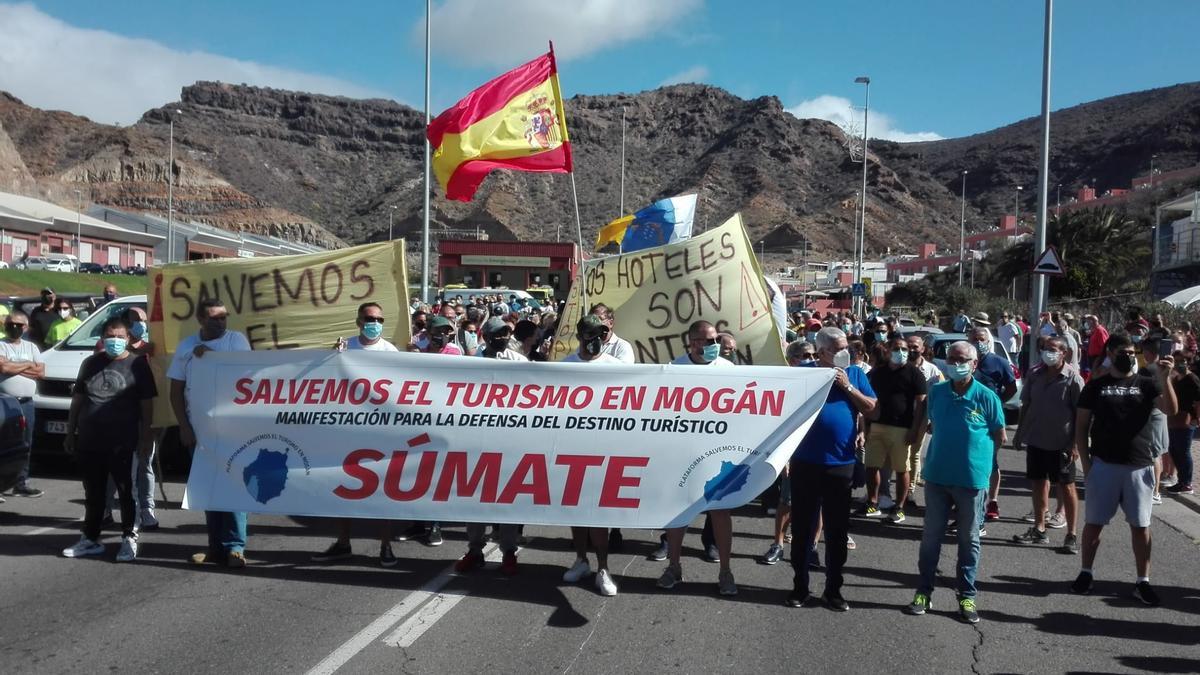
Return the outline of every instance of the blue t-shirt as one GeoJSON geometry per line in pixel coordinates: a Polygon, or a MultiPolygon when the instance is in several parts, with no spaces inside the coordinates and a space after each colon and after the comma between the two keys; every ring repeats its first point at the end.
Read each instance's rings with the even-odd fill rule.
{"type": "Polygon", "coordinates": [[[1010,364],[1003,358],[993,353],[989,353],[980,357],[976,372],[976,379],[995,393],[998,397],[1002,397],[1004,388],[1008,384],[1016,381],[1010,364]]]}
{"type": "Polygon", "coordinates": [[[933,426],[933,431],[922,472],[924,480],[946,486],[983,489],[988,487],[992,471],[995,448],[990,434],[1004,426],[1003,409],[999,397],[979,380],[974,379],[962,397],[955,392],[951,380],[936,384],[930,390],[928,397],[928,413],[933,426]]]}
{"type": "MultiPolygon", "coordinates": [[[[835,384],[830,389],[825,405],[821,409],[808,432],[793,455],[794,461],[831,466],[853,464],[856,460],[854,442],[856,409],[847,393],[835,384]]],[[[876,396],[865,373],[859,366],[852,365],[845,369],[850,383],[870,399],[876,396]]],[[[798,367],[815,367],[815,365],[802,365],[798,367]]]]}

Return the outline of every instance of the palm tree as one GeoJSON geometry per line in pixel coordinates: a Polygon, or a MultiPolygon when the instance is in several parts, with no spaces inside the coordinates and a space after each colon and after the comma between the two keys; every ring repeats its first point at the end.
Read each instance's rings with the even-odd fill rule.
{"type": "MultiPolygon", "coordinates": [[[[1065,213],[1050,220],[1047,229],[1047,242],[1056,248],[1068,273],[1064,277],[1051,277],[1051,294],[1060,297],[1091,297],[1114,291],[1132,281],[1146,284],[1150,248],[1146,229],[1124,213],[1105,208],[1065,213]]],[[[1010,246],[1001,253],[990,282],[996,288],[1007,288],[1013,279],[1028,276],[1035,254],[1032,240],[1027,238],[1010,246]]]]}

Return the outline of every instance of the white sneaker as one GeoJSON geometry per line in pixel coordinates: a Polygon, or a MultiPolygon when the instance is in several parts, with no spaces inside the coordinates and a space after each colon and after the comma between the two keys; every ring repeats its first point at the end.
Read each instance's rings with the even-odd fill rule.
{"type": "Polygon", "coordinates": [[[1156,493],[1152,497],[1151,501],[1153,505],[1163,505],[1163,500],[1161,494],[1156,493]]]}
{"type": "Polygon", "coordinates": [[[574,564],[563,574],[563,581],[570,583],[576,583],[591,572],[590,566],[588,560],[580,558],[576,560],[574,564]]]}
{"type": "Polygon", "coordinates": [[[63,557],[73,558],[98,555],[104,553],[105,549],[104,545],[93,541],[89,539],[85,536],[81,536],[80,540],[74,545],[62,550],[63,557]]]}
{"type": "Polygon", "coordinates": [[[122,541],[121,547],[116,557],[116,562],[127,562],[134,561],[137,556],[138,545],[137,538],[132,536],[125,536],[122,541]]]}
{"type": "Polygon", "coordinates": [[[1063,529],[1067,525],[1064,514],[1060,512],[1056,512],[1046,520],[1046,526],[1052,529],[1063,529]]]}
{"type": "Polygon", "coordinates": [[[615,596],[617,593],[617,586],[611,576],[607,569],[601,569],[597,574],[595,584],[601,595],[606,596],[615,596]]]}
{"type": "Polygon", "coordinates": [[[1160,479],[1160,487],[1170,487],[1175,485],[1179,482],[1177,476],[1173,475],[1171,476],[1165,476],[1160,479]]]}

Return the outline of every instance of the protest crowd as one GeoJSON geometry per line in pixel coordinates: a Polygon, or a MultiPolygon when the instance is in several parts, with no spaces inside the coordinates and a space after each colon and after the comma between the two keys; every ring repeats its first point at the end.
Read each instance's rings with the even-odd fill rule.
{"type": "MultiPolygon", "coordinates": [[[[1102,533],[1120,509],[1129,527],[1136,568],[1129,574],[1133,596],[1149,606],[1160,602],[1150,581],[1151,515],[1163,492],[1193,494],[1192,442],[1200,413],[1197,337],[1189,324],[1172,327],[1132,309],[1124,326],[1104,326],[1097,316],[1046,312],[1030,325],[1019,316],[958,313],[945,326],[967,337],[953,340],[935,357],[928,333],[906,330],[897,315],[796,311],[779,330],[788,367],[832,369],[835,378],[827,398],[774,488],[761,495],[762,508],[774,521],[774,537],[757,562],[770,566],[789,559],[794,579],[780,600],[793,607],[819,603],[845,612],[853,599],[842,596],[843,568],[857,545],[850,532],[856,519],[898,523],[923,508],[924,528],[915,565],[920,579],[906,613],[921,616],[933,606],[936,573],[947,536],[955,545],[955,604],[963,621],[978,622],[977,577],[983,564],[980,541],[1002,510],[1024,512],[1029,528],[1012,541],[1029,547],[1052,546],[1080,560],[1078,575],[1063,591],[1089,593],[1102,533]],[[1032,504],[999,502],[999,451],[1005,442],[1024,453],[1032,504]],[[1016,395],[1016,372],[1024,373],[1016,431],[1010,438],[1003,403],[1016,395]],[[1080,514],[1077,482],[1086,487],[1086,506],[1080,514]],[[824,572],[824,588],[813,585],[816,571],[824,572]]],[[[154,397],[168,396],[186,449],[197,444],[188,409],[193,376],[209,352],[250,351],[245,334],[227,328],[228,311],[217,299],[196,303],[197,330],[179,343],[167,372],[169,391],[157,391],[147,358],[155,351],[141,308],[107,321],[95,353],[84,362],[73,391],[66,446],[77,458],[86,500],[81,540],[61,553],[68,558],[103,555],[102,530],[118,521],[122,536],[117,561],[135,561],[144,533],[157,528],[149,459],[161,435],[150,427],[154,397]]],[[[564,307],[498,294],[462,297],[449,290],[435,304],[385,308],[370,301],[357,308],[357,333],[335,341],[333,350],[402,351],[512,361],[547,361],[564,307]],[[393,321],[411,321],[411,343],[396,345],[384,338],[384,325],[393,321]]],[[[619,580],[609,567],[609,555],[625,546],[619,528],[571,527],[574,557],[564,559],[564,582],[592,581],[600,595],[617,595],[619,580]]],[[[594,303],[571,331],[579,347],[564,360],[590,364],[635,363],[634,347],[619,335],[622,319],[609,306],[594,303]]],[[[0,350],[0,391],[20,396],[39,374],[33,320],[18,310],[5,316],[5,340],[0,350]]],[[[454,569],[466,575],[485,567],[484,544],[495,540],[502,554],[500,573],[516,576],[524,538],[520,524],[467,523],[466,548],[454,569]]],[[[248,520],[246,513],[206,512],[208,543],[190,562],[240,568],[247,566],[248,520]]],[[[686,349],[672,364],[716,368],[736,368],[738,336],[701,319],[686,329],[686,349]]],[[[701,549],[703,559],[717,564],[716,588],[723,597],[738,594],[732,555],[733,523],[729,509],[705,513],[701,549]]],[[[397,566],[394,543],[412,541],[440,547],[446,523],[377,521],[379,565],[397,566]]],[[[686,527],[665,530],[650,558],[666,563],[657,586],[667,592],[685,579],[682,555],[686,527]]],[[[315,563],[343,560],[353,556],[350,519],[339,519],[334,542],[311,556],[315,563]]],[[[23,481],[15,494],[34,497],[41,492],[23,481]]]]}

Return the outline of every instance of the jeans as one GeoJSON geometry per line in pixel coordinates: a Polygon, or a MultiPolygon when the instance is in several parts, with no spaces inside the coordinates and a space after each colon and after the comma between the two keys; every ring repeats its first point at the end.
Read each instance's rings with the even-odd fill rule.
{"type": "Polygon", "coordinates": [[[33,435],[35,427],[35,406],[32,400],[19,404],[26,421],[26,425],[24,431],[24,441],[30,451],[23,466],[18,472],[17,485],[22,486],[26,485],[29,477],[30,469],[30,459],[32,455],[33,443],[33,435]]]}
{"type": "Polygon", "coordinates": [[[1188,427],[1178,429],[1172,428],[1168,429],[1169,441],[1169,453],[1177,469],[1178,484],[1191,486],[1193,477],[1193,461],[1191,453],[1191,446],[1195,433],[1195,429],[1188,427]]]}
{"type": "Polygon", "coordinates": [[[240,512],[205,511],[206,525],[208,536],[208,548],[210,553],[220,553],[243,552],[246,544],[247,536],[247,513],[240,512]]]}
{"type": "Polygon", "coordinates": [[[108,481],[114,480],[118,490],[123,536],[136,536],[136,510],[132,494],[131,468],[134,451],[131,446],[118,446],[82,448],[78,455],[81,468],[85,495],[85,515],[83,529],[84,536],[93,541],[99,541],[102,531],[102,520],[106,506],[108,481]]]}
{"type": "Polygon", "coordinates": [[[851,493],[851,486],[855,464],[829,466],[792,461],[790,469],[792,500],[792,542],[791,559],[794,572],[794,590],[803,596],[809,592],[809,552],[813,547],[819,518],[823,519],[826,547],[826,594],[839,593],[843,583],[842,570],[846,561],[851,493]]]}
{"type": "MultiPolygon", "coordinates": [[[[499,532],[499,547],[502,553],[516,553],[518,546],[519,530],[520,526],[515,524],[501,524],[498,526],[499,532]]],[[[481,552],[485,544],[485,538],[487,525],[479,523],[467,523],[466,528],[469,550],[476,552],[481,552]]]]}
{"type": "Polygon", "coordinates": [[[942,543],[953,506],[957,509],[957,528],[958,552],[956,569],[958,594],[960,598],[975,598],[977,591],[975,583],[981,550],[979,532],[985,513],[988,490],[944,485],[925,481],[925,516],[918,565],[920,579],[917,592],[930,596],[933,592],[942,543]]]}

